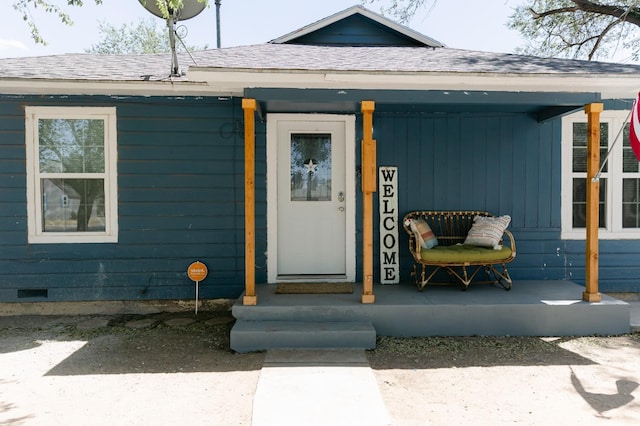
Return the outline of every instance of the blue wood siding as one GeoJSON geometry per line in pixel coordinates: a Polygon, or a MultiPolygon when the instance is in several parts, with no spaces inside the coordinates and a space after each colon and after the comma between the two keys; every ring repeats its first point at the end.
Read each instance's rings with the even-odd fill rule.
{"type": "Polygon", "coordinates": [[[308,34],[296,38],[288,43],[297,44],[324,45],[375,46],[423,46],[423,44],[400,33],[361,15],[356,14],[346,18],[308,34]]]}
{"type": "MultiPolygon", "coordinates": [[[[207,264],[210,273],[199,289],[202,298],[237,297],[244,288],[244,151],[242,111],[239,99],[134,97],[6,97],[0,97],[0,301],[182,299],[194,298],[194,285],[186,276],[186,267],[197,259],[207,264]],[[119,241],[115,244],[27,244],[27,229],[24,107],[39,105],[115,106],[117,110],[118,140],[119,241]]],[[[374,123],[378,165],[399,167],[399,214],[422,209],[450,210],[475,209],[510,215],[519,253],[509,269],[515,279],[568,279],[583,284],[585,271],[585,242],[560,240],[560,150],[561,119],[540,123],[528,114],[498,113],[459,113],[375,112],[374,123]]],[[[600,241],[600,291],[640,291],[639,241],[600,241]]],[[[256,121],[256,282],[266,282],[266,123],[256,121]]],[[[406,234],[400,231],[401,280],[408,280],[412,260],[408,257],[406,234]]],[[[357,248],[362,244],[361,185],[357,184],[357,248]]],[[[361,249],[357,250],[357,279],[361,279],[361,249]]],[[[362,122],[358,113],[355,138],[360,141],[362,122]]],[[[356,159],[361,158],[357,142],[356,159]]],[[[378,281],[379,264],[374,270],[378,281]]],[[[376,195],[374,211],[378,211],[376,195]]]]}
{"type": "MultiPolygon", "coordinates": [[[[199,286],[202,298],[237,297],[244,288],[244,150],[242,112],[239,99],[200,98],[12,97],[0,100],[0,301],[24,301],[45,300],[88,300],[189,299],[195,296],[194,285],[186,275],[186,268],[192,261],[199,260],[208,265],[209,275],[199,286]],[[25,165],[24,106],[32,105],[117,106],[118,143],[119,241],[115,244],[27,244],[26,177],[25,165]]],[[[258,233],[265,234],[264,212],[266,208],[264,180],[257,179],[258,233]]],[[[258,173],[264,174],[264,145],[257,148],[258,173]]],[[[258,240],[258,254],[265,251],[266,237],[258,240]]],[[[258,271],[257,280],[267,280],[263,269],[258,271]]]]}
{"type": "MultiPolygon", "coordinates": [[[[377,141],[379,166],[397,166],[399,170],[399,217],[413,210],[484,210],[501,215],[508,214],[513,218],[510,226],[517,243],[517,257],[509,268],[514,279],[567,279],[585,285],[585,241],[565,241],[560,239],[561,161],[561,119],[538,123],[531,115],[499,113],[384,113],[374,113],[374,137],[377,141]]],[[[640,242],[602,240],[600,244],[600,290],[606,292],[640,291],[640,242]]],[[[408,254],[406,233],[400,230],[401,279],[408,280],[412,261],[408,254]]],[[[380,273],[376,264],[375,273],[380,273]]]]}

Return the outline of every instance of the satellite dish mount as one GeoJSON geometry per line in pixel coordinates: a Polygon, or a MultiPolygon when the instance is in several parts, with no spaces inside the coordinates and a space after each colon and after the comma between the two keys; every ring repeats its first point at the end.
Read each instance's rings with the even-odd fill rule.
{"type": "Polygon", "coordinates": [[[206,4],[197,0],[183,0],[183,6],[179,9],[173,9],[169,7],[168,0],[139,0],[140,4],[149,12],[156,16],[166,20],[169,31],[169,41],[172,57],[171,71],[170,75],[173,77],[182,75],[179,70],[176,48],[176,37],[182,42],[176,31],[175,24],[181,20],[186,20],[194,17],[203,11],[206,4]],[[169,16],[165,18],[158,4],[164,2],[167,8],[169,16]]]}

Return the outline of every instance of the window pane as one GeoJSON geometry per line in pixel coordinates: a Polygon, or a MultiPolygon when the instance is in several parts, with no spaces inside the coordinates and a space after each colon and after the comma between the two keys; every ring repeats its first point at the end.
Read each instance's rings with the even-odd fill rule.
{"type": "Polygon", "coordinates": [[[640,187],[640,179],[623,179],[623,194],[622,217],[622,224],[623,228],[636,228],[640,227],[640,195],[639,191],[640,187]]]}
{"type": "Polygon", "coordinates": [[[42,229],[46,232],[82,232],[86,231],[93,232],[105,231],[105,208],[104,179],[41,179],[41,185],[43,197],[42,202],[42,229]]]}
{"type": "MultiPolygon", "coordinates": [[[[586,122],[579,122],[577,123],[573,123],[573,155],[572,168],[573,172],[587,172],[587,145],[588,127],[586,122]]],[[[600,165],[601,167],[606,156],[608,151],[608,122],[604,122],[600,124],[600,165]]],[[[607,172],[607,167],[606,163],[603,172],[607,172]]]]}
{"type": "Polygon", "coordinates": [[[582,148],[583,147],[577,147],[579,148],[574,147],[573,152],[573,172],[587,172],[587,151],[586,147],[582,148]]]}
{"type": "Polygon", "coordinates": [[[577,122],[573,124],[573,146],[576,147],[581,146],[587,148],[587,122],[577,122]]]}
{"type": "Polygon", "coordinates": [[[629,134],[629,123],[626,123],[624,127],[622,136],[623,140],[623,172],[628,173],[634,173],[640,171],[640,164],[633,151],[630,145],[629,134]]]}
{"type": "Polygon", "coordinates": [[[331,134],[292,134],[291,139],[291,201],[331,201],[331,134]]]}
{"type": "Polygon", "coordinates": [[[105,172],[104,147],[104,120],[84,119],[38,119],[39,143],[39,158],[40,172],[47,173],[101,173],[105,172]]]}
{"type": "MultiPolygon", "coordinates": [[[[587,207],[586,198],[587,187],[585,178],[573,178],[573,194],[572,217],[572,224],[573,228],[582,228],[586,227],[586,211],[587,207]]],[[[605,206],[606,194],[606,187],[607,179],[601,178],[599,188],[599,227],[604,229],[606,222],[606,210],[605,206]]]]}

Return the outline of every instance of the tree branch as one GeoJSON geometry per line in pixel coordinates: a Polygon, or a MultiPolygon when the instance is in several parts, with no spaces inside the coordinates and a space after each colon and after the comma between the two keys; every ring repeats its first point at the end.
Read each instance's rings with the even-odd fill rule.
{"type": "Polygon", "coordinates": [[[538,19],[543,18],[549,16],[565,13],[571,13],[575,12],[580,9],[577,7],[566,7],[562,8],[554,9],[540,13],[533,10],[533,8],[528,9],[534,19],[538,19]]]}
{"type": "Polygon", "coordinates": [[[593,46],[588,55],[588,60],[592,60],[593,57],[597,50],[600,46],[604,38],[608,32],[612,30],[615,26],[623,22],[624,21],[618,20],[620,19],[615,19],[598,35],[596,41],[593,46]]]}
{"type": "Polygon", "coordinates": [[[570,0],[575,4],[579,10],[590,13],[594,13],[611,16],[623,21],[628,22],[640,27],[640,8],[636,7],[625,7],[595,3],[589,0],[570,0]]]}

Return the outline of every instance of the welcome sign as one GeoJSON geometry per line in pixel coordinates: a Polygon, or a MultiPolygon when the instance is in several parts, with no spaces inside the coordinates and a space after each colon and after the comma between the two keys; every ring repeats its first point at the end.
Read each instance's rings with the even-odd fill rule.
{"type": "Polygon", "coordinates": [[[380,280],[381,284],[395,284],[399,283],[399,263],[398,240],[398,208],[397,185],[397,167],[379,167],[379,214],[380,222],[379,226],[380,234],[380,280]]]}

